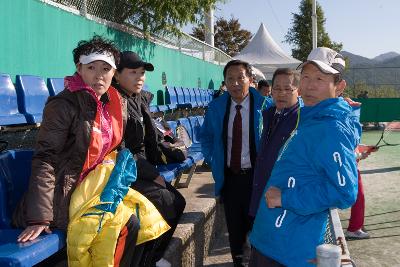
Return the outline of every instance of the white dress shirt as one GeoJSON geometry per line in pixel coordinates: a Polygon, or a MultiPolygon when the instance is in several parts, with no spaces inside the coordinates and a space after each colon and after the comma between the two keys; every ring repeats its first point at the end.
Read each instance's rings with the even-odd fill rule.
{"type": "MultiPolygon", "coordinates": [[[[242,119],[242,139],[241,160],[241,168],[244,169],[251,168],[250,154],[249,133],[250,106],[250,97],[248,94],[245,99],[240,104],[242,107],[240,111],[242,119]]],[[[238,104],[232,99],[229,116],[228,124],[227,139],[228,137],[227,144],[227,166],[230,167],[231,154],[233,131],[232,133],[233,128],[233,124],[236,113],[236,107],[238,104]]]]}

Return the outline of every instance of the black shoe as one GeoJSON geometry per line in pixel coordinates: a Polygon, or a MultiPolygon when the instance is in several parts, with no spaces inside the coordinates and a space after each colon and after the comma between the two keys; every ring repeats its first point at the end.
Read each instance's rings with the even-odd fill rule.
{"type": "Polygon", "coordinates": [[[234,256],[233,261],[233,263],[234,267],[245,267],[245,265],[243,265],[243,255],[237,255],[239,256],[234,256]]]}

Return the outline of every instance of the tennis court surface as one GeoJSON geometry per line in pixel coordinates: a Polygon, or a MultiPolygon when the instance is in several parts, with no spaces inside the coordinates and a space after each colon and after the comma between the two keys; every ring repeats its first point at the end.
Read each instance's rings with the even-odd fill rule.
{"type": "MultiPolygon", "coordinates": [[[[350,252],[351,257],[356,263],[358,267],[400,266],[400,146],[390,147],[386,146],[380,148],[377,152],[373,153],[366,159],[361,161],[359,167],[361,171],[365,194],[366,204],[365,228],[371,236],[371,239],[361,240],[353,240],[347,242],[350,252]]],[[[381,131],[368,131],[363,133],[362,144],[375,145],[381,136],[381,131]]],[[[350,209],[341,212],[342,225],[345,232],[350,214],[350,209]]],[[[400,143],[400,130],[392,133],[392,139],[400,143]]]]}

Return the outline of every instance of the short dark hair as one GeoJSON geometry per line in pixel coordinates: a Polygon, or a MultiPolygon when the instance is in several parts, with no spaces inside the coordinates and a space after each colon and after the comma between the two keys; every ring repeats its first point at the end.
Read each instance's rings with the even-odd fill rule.
{"type": "Polygon", "coordinates": [[[226,74],[228,69],[229,68],[233,66],[241,65],[245,68],[246,72],[246,74],[248,77],[252,77],[252,71],[251,66],[248,62],[240,60],[230,60],[225,66],[223,71],[223,75],[224,79],[226,78],[226,74]]]}
{"type": "Polygon", "coordinates": [[[334,84],[337,84],[343,80],[342,74],[338,73],[340,74],[333,74],[334,78],[334,84]]]}
{"type": "Polygon", "coordinates": [[[258,88],[260,91],[261,87],[268,87],[270,86],[267,80],[262,79],[262,81],[261,79],[258,83],[258,88]]]}
{"type": "Polygon", "coordinates": [[[300,81],[300,75],[298,71],[288,68],[279,68],[277,69],[276,69],[273,75],[272,82],[272,86],[273,86],[276,76],[281,75],[285,75],[292,76],[293,78],[292,85],[299,87],[300,81]]]}
{"type": "Polygon", "coordinates": [[[75,64],[79,63],[79,60],[81,55],[88,55],[92,53],[97,52],[101,53],[104,52],[108,52],[112,54],[114,56],[115,64],[118,65],[120,60],[120,53],[112,41],[105,39],[100,36],[96,35],[94,35],[92,39],[88,41],[86,40],[82,40],[78,42],[77,46],[73,51],[73,59],[75,64]]]}

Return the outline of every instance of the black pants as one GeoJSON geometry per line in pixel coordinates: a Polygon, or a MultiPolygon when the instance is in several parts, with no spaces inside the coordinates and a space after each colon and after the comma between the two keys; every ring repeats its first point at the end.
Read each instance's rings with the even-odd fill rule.
{"type": "Polygon", "coordinates": [[[119,265],[121,267],[130,267],[128,266],[134,267],[138,266],[140,260],[142,255],[142,251],[140,249],[136,250],[136,243],[140,226],[138,220],[136,216],[132,215],[121,232],[118,239],[116,249],[115,256],[118,252],[122,254],[119,265]]]}
{"type": "Polygon", "coordinates": [[[250,261],[248,267],[285,267],[285,266],[274,260],[262,254],[253,247],[251,253],[250,261]]]}
{"type": "Polygon", "coordinates": [[[233,260],[235,265],[240,266],[242,261],[244,251],[243,249],[246,242],[248,232],[252,229],[253,219],[248,215],[251,196],[253,176],[253,171],[242,172],[238,174],[235,174],[226,169],[225,174],[225,179],[222,194],[225,212],[225,216],[228,230],[230,247],[233,260]]]}
{"type": "Polygon", "coordinates": [[[177,225],[186,205],[186,201],[179,191],[170,184],[166,182],[166,188],[165,188],[158,184],[151,181],[139,180],[132,184],[132,188],[143,194],[146,198],[152,202],[171,228],[171,229],[155,240],[149,241],[138,247],[143,247],[143,254],[140,266],[154,266],[157,261],[161,259],[172,237],[177,225]]]}

